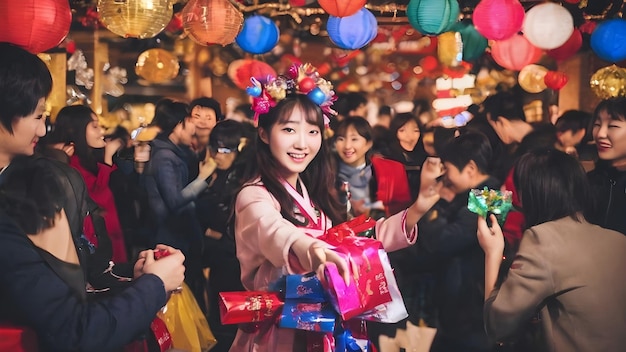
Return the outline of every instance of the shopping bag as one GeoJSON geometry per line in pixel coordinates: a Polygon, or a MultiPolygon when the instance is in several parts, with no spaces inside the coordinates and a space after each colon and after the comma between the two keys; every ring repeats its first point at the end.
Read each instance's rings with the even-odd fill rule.
{"type": "Polygon", "coordinates": [[[158,317],[162,319],[171,335],[173,348],[178,351],[195,352],[205,352],[210,350],[217,342],[209,327],[205,317],[194,297],[189,287],[183,282],[182,291],[173,293],[167,303],[158,313],[158,317]]]}

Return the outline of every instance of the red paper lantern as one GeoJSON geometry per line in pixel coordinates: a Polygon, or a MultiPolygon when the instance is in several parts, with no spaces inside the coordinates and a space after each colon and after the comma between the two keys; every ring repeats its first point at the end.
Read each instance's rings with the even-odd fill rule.
{"type": "Polygon", "coordinates": [[[544,82],[548,88],[555,90],[559,90],[566,85],[568,81],[568,77],[565,73],[557,71],[548,71],[544,77],[544,82]]]}
{"type": "Polygon", "coordinates": [[[439,63],[438,59],[433,56],[424,56],[419,62],[424,71],[432,71],[438,68],[439,64],[439,63]]]}
{"type": "Polygon", "coordinates": [[[62,42],[69,32],[72,16],[68,1],[52,0],[22,0],[20,1],[0,1],[0,41],[7,42],[17,45],[35,54],[40,53],[55,47],[62,42]]]}
{"type": "Polygon", "coordinates": [[[365,6],[367,0],[318,0],[319,5],[330,15],[337,17],[345,17],[350,16],[356,13],[365,6]]]}
{"type": "Polygon", "coordinates": [[[477,31],[487,39],[496,40],[502,40],[510,37],[519,32],[522,27],[525,14],[524,8],[518,0],[482,0],[476,7],[472,15],[474,25],[477,31]]]}
{"type": "Polygon", "coordinates": [[[562,61],[567,59],[576,54],[581,47],[583,41],[581,32],[579,29],[575,28],[572,34],[568,40],[564,44],[557,48],[546,51],[546,54],[551,57],[558,61],[562,61]]]}
{"type": "Polygon", "coordinates": [[[492,56],[495,61],[501,66],[509,70],[519,71],[524,67],[530,64],[536,63],[541,57],[543,53],[542,50],[534,46],[521,34],[517,34],[507,39],[498,41],[495,41],[491,48],[492,56]]]}
{"type": "Polygon", "coordinates": [[[228,75],[235,85],[240,88],[245,90],[245,88],[251,85],[250,78],[253,77],[264,84],[267,80],[268,76],[276,77],[277,74],[273,67],[266,63],[257,60],[247,59],[233,61],[229,66],[228,71],[228,75]]]}

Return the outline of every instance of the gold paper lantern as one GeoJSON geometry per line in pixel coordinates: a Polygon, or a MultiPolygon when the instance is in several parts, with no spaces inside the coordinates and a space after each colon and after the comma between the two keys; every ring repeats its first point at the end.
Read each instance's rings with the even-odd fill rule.
{"type": "Polygon", "coordinates": [[[163,30],[172,18],[173,14],[172,5],[169,0],[127,0],[123,1],[115,0],[98,0],[97,9],[100,19],[107,29],[116,34],[126,38],[131,37],[144,39],[154,37],[163,30]]]}
{"type": "Polygon", "coordinates": [[[176,77],[179,71],[179,62],[171,53],[163,49],[155,48],[147,50],[140,54],[136,63],[135,70],[136,74],[150,83],[161,83],[169,81],[176,77]]]}
{"type": "Polygon", "coordinates": [[[233,42],[242,28],[243,24],[243,14],[232,4],[227,0],[190,0],[182,10],[183,26],[185,30],[194,41],[201,45],[220,44],[224,46],[233,42]]]}
{"type": "Polygon", "coordinates": [[[444,65],[452,67],[455,67],[459,65],[463,59],[463,44],[460,33],[451,31],[441,34],[437,37],[438,41],[438,45],[437,49],[438,57],[439,61],[444,65]]]}
{"type": "Polygon", "coordinates": [[[547,87],[545,83],[544,78],[548,70],[548,69],[540,65],[531,64],[524,67],[520,72],[518,78],[518,82],[521,87],[526,91],[530,93],[539,93],[546,89],[547,87]]]}
{"type": "Polygon", "coordinates": [[[622,97],[626,96],[626,69],[619,67],[615,65],[611,65],[600,69],[593,74],[590,81],[590,85],[593,92],[601,99],[607,99],[615,97],[622,97]]]}

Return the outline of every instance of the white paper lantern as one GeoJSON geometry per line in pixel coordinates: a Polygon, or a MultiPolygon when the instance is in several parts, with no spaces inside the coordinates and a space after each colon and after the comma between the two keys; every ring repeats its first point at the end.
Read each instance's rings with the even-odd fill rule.
{"type": "Polygon", "coordinates": [[[535,6],[527,11],[523,24],[523,32],[525,37],[536,47],[547,50],[557,48],[564,44],[570,37],[574,29],[572,16],[568,10],[561,6],[555,3],[544,3],[535,6]]]}

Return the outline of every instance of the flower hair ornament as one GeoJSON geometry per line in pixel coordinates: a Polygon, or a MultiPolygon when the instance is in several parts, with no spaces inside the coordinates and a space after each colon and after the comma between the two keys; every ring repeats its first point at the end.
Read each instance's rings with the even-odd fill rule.
{"type": "Polygon", "coordinates": [[[299,65],[295,64],[291,66],[285,75],[279,75],[278,77],[268,76],[266,82],[262,83],[254,77],[250,78],[252,85],[246,88],[247,94],[253,97],[252,109],[255,113],[254,120],[257,121],[260,114],[268,113],[271,108],[275,106],[282,100],[286,98],[289,93],[296,93],[305,94],[309,99],[320,107],[323,113],[325,126],[330,123],[330,116],[338,114],[331,107],[334,102],[337,98],[333,90],[332,83],[320,77],[315,67],[308,63],[299,65]]]}

